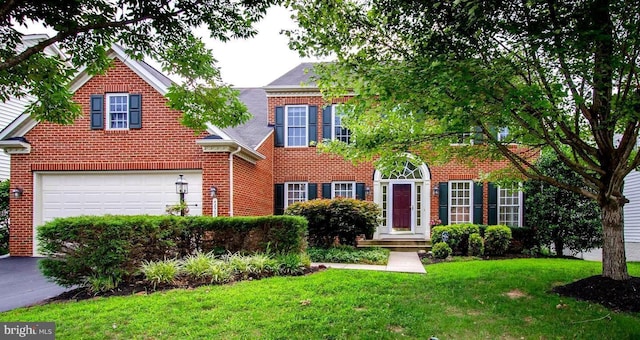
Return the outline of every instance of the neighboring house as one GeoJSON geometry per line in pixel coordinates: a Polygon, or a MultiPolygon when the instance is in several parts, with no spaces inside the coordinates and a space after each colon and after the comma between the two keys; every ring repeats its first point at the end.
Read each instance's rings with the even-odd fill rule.
{"type": "Polygon", "coordinates": [[[280,214],[289,204],[322,197],[350,197],[374,201],[382,207],[383,222],[374,235],[376,239],[430,239],[431,220],[441,219],[444,224],[470,222],[476,223],[522,225],[523,201],[519,191],[502,190],[489,183],[475,183],[482,173],[504,166],[501,162],[481,162],[473,169],[454,163],[438,167],[416,162],[409,154],[403,171],[385,176],[371,164],[354,165],[337,156],[318,153],[314,142],[329,138],[349,140],[349,131],[343,128],[335,111],[335,103],[327,105],[314,85],[303,85],[311,75],[304,71],[314,64],[302,64],[263,88],[240,89],[240,97],[255,117],[240,127],[223,129],[211,126],[205,134],[197,135],[179,123],[180,112],[168,108],[164,95],[171,84],[169,79],[145,63],[129,59],[120,48],[114,47],[110,54],[115,59],[114,66],[103,75],[90,76],[82,71],[71,85],[75,100],[82,105],[84,115],[72,125],[66,126],[38,122],[23,114],[0,134],[0,147],[11,155],[12,190],[21,193],[11,199],[11,220],[10,253],[15,256],[36,256],[35,227],[57,217],[91,214],[164,214],[166,207],[178,203],[174,182],[182,174],[190,187],[186,199],[192,215],[238,216],[280,214]]]}
{"type": "MultiPolygon", "coordinates": [[[[8,126],[11,122],[24,112],[27,107],[34,101],[34,97],[30,96],[25,96],[20,98],[13,97],[4,102],[0,102],[0,130],[2,130],[8,126]]],[[[44,34],[35,34],[33,35],[25,35],[23,38],[22,43],[17,49],[21,51],[36,44],[41,41],[48,38],[48,36],[44,34]]],[[[3,152],[0,155],[0,180],[5,180],[9,178],[10,172],[10,156],[3,152]]],[[[64,58],[64,54],[55,46],[48,46],[44,52],[49,55],[58,55],[64,58]]]]}

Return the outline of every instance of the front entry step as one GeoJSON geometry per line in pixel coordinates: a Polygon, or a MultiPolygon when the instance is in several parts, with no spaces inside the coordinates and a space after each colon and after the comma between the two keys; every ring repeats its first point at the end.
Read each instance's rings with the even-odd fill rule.
{"type": "Polygon", "coordinates": [[[361,248],[365,248],[376,247],[388,249],[392,251],[412,252],[425,251],[430,251],[432,245],[430,240],[408,239],[401,239],[396,238],[392,239],[361,240],[357,241],[357,247],[361,248]]]}

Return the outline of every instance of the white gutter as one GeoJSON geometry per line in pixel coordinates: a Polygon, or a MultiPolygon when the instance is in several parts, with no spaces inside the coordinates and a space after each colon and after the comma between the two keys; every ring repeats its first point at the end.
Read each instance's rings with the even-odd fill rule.
{"type": "Polygon", "coordinates": [[[229,192],[229,197],[230,201],[229,206],[229,216],[234,216],[234,174],[233,170],[234,168],[233,163],[234,165],[233,159],[234,155],[238,153],[243,149],[239,146],[237,149],[229,154],[229,181],[230,179],[229,187],[230,191],[229,192]]]}

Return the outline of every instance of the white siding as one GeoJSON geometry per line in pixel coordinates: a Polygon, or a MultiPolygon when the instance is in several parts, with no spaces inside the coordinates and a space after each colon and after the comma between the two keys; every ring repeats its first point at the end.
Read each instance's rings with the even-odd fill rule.
{"type": "Polygon", "coordinates": [[[625,196],[630,200],[624,207],[625,239],[626,242],[640,242],[640,172],[636,171],[632,171],[625,179],[624,192],[625,196]]]}
{"type": "MultiPolygon", "coordinates": [[[[0,131],[4,129],[16,118],[23,113],[27,106],[32,102],[33,98],[32,96],[26,96],[19,99],[13,98],[6,102],[0,102],[0,131]]],[[[8,179],[10,174],[10,156],[3,152],[0,152],[0,180],[8,179]]]]}

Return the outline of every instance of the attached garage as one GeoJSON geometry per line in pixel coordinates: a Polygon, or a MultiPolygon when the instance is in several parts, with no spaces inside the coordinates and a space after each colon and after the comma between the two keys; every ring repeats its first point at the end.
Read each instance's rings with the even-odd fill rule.
{"type": "MultiPolygon", "coordinates": [[[[175,183],[179,175],[183,175],[188,184],[189,192],[185,195],[185,200],[189,206],[189,215],[202,215],[202,171],[118,171],[102,172],[36,172],[34,176],[35,207],[34,212],[34,226],[39,226],[55,218],[88,215],[135,215],[139,214],[158,215],[166,214],[166,207],[179,203],[179,197],[176,193],[175,183]]],[[[34,253],[37,248],[34,229],[34,253]]]]}

